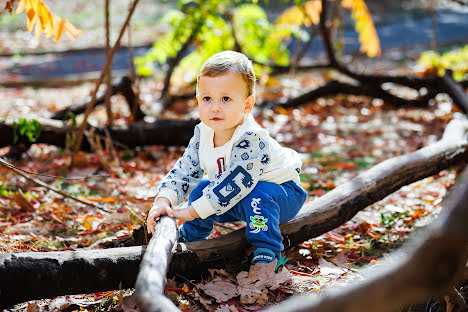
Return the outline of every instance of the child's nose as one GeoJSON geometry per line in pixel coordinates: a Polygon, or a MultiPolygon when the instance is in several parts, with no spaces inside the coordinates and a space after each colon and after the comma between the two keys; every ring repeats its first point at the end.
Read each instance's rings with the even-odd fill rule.
{"type": "Polygon", "coordinates": [[[211,107],[212,112],[217,112],[221,111],[221,107],[219,102],[217,101],[213,101],[213,103],[211,107]]]}

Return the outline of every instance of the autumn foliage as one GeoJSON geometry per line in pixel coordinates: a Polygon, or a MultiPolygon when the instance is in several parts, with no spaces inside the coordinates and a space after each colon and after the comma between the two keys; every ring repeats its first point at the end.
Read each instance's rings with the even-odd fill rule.
{"type": "MultiPolygon", "coordinates": [[[[25,11],[27,18],[27,30],[31,33],[35,27],[35,36],[39,37],[43,32],[47,38],[53,37],[55,41],[59,40],[64,32],[71,40],[80,35],[82,31],[73,26],[67,19],[63,19],[50,12],[47,6],[40,0],[19,0],[15,13],[19,14],[25,11]]],[[[11,15],[16,1],[17,0],[8,0],[5,7],[5,10],[9,10],[11,15]]]]}
{"type": "MultiPolygon", "coordinates": [[[[351,16],[355,23],[355,28],[359,35],[359,41],[361,45],[360,51],[367,54],[370,57],[374,57],[381,54],[380,43],[372,18],[367,6],[363,0],[341,0],[341,6],[351,11],[351,16]]],[[[278,19],[276,23],[279,24],[293,24],[297,26],[305,26],[310,27],[312,24],[317,25],[320,21],[320,13],[322,9],[321,1],[317,0],[306,1],[306,2],[299,6],[294,6],[286,10],[278,19]]]]}

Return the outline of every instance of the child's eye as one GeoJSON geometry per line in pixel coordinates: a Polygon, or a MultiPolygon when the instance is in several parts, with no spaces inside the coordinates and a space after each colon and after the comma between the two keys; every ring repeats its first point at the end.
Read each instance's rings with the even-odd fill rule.
{"type": "Polygon", "coordinates": [[[202,98],[204,99],[203,100],[207,102],[211,100],[211,97],[207,96],[202,98]]]}
{"type": "Polygon", "coordinates": [[[222,98],[223,102],[227,102],[230,101],[230,98],[226,96],[225,96],[222,98]]]}

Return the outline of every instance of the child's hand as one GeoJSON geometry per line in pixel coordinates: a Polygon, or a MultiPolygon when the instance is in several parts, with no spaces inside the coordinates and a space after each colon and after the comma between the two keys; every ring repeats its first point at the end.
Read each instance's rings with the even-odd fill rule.
{"type": "Polygon", "coordinates": [[[173,211],[174,217],[182,221],[191,221],[195,219],[195,218],[199,218],[199,216],[192,206],[189,206],[189,207],[181,209],[175,210],[173,211]]]}
{"type": "Polygon", "coordinates": [[[148,214],[147,221],[147,232],[153,234],[154,232],[154,227],[156,223],[156,219],[164,215],[174,218],[174,210],[171,209],[170,202],[165,198],[161,197],[156,200],[148,214]]]}

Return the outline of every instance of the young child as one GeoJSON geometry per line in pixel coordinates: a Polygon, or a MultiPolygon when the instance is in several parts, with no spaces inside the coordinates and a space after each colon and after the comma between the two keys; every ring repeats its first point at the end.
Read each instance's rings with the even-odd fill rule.
{"type": "Polygon", "coordinates": [[[307,195],[300,185],[299,175],[301,166],[301,161],[297,153],[289,148],[281,147],[278,142],[271,138],[266,130],[259,126],[250,113],[255,101],[255,75],[251,62],[241,52],[225,51],[213,55],[203,64],[197,79],[197,98],[201,121],[195,128],[194,134],[184,154],[161,183],[159,193],[147,217],[147,231],[153,233],[156,218],[165,215],[186,221],[179,230],[181,241],[194,241],[206,239],[210,235],[215,221],[220,222],[229,222],[241,220],[246,222],[246,236],[250,243],[256,247],[252,263],[268,263],[280,258],[283,247],[279,225],[288,221],[296,215],[306,200],[307,195]],[[185,201],[189,194],[188,208],[173,210],[185,201]],[[208,177],[203,178],[205,171],[208,177]]]}

